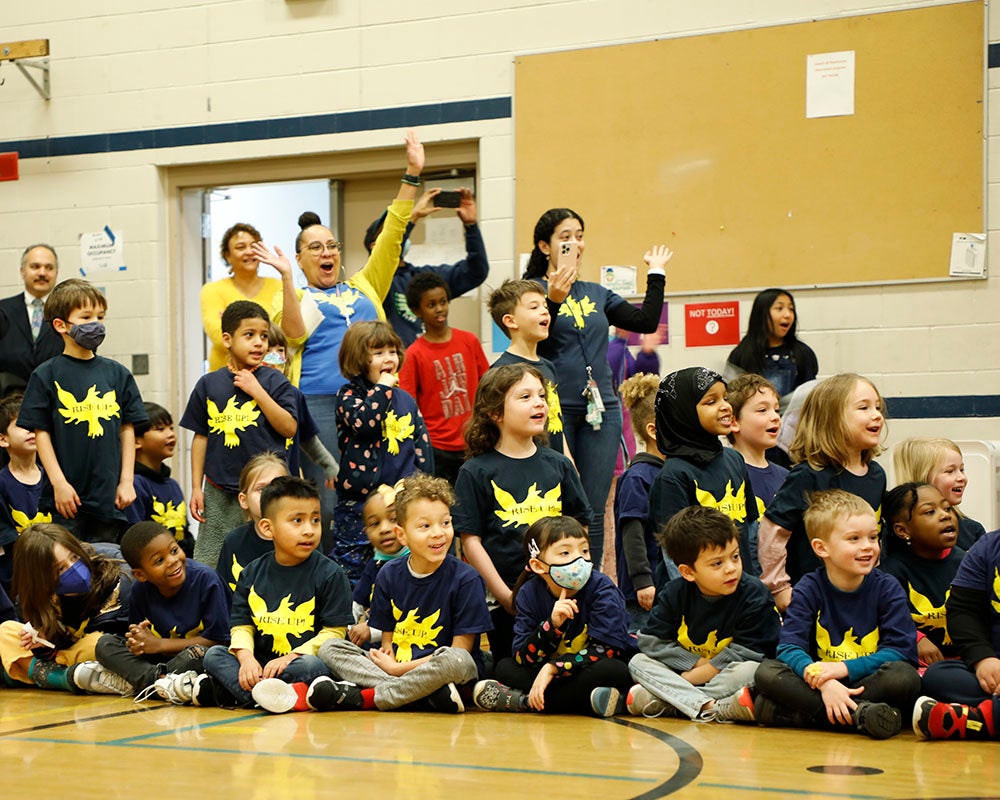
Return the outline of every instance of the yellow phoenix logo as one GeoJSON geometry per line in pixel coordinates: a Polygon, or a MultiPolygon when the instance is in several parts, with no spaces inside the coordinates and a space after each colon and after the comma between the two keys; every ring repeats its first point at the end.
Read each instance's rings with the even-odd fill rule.
{"type": "Polygon", "coordinates": [[[383,425],[383,436],[387,443],[387,449],[390,454],[397,455],[400,451],[400,442],[412,438],[415,430],[411,413],[408,413],[399,418],[392,409],[387,411],[383,425]]]}
{"type": "Polygon", "coordinates": [[[561,405],[557,390],[556,385],[550,381],[546,381],[546,400],[548,408],[548,432],[552,434],[562,433],[563,427],[561,405]]]}
{"type": "Polygon", "coordinates": [[[189,639],[201,636],[204,630],[204,622],[199,620],[199,624],[194,628],[183,634],[178,633],[176,626],[169,631],[165,637],[155,630],[155,626],[150,626],[150,632],[159,638],[176,639],[189,639]]]}
{"type": "Polygon", "coordinates": [[[58,409],[59,414],[66,419],[67,424],[78,424],[84,422],[88,424],[88,437],[97,438],[103,435],[104,429],[99,420],[109,420],[119,416],[120,410],[115,391],[108,391],[103,396],[98,393],[95,384],[91,386],[82,400],[78,400],[73,393],[64,389],[55,381],[58,399],[64,408],[58,409]]]}
{"type": "Polygon", "coordinates": [[[49,513],[38,512],[34,517],[30,518],[23,512],[10,507],[11,517],[14,523],[16,531],[19,534],[32,525],[36,524],[52,522],[52,515],[49,513]]]}
{"type": "Polygon", "coordinates": [[[544,494],[540,494],[535,482],[529,488],[523,501],[519,501],[510,493],[500,488],[495,482],[491,481],[495,499],[502,509],[494,512],[499,519],[503,521],[503,527],[514,525],[529,526],[540,518],[560,515],[562,511],[561,498],[561,485],[559,484],[544,494]]]}
{"type": "Polygon", "coordinates": [[[579,301],[568,295],[559,310],[559,316],[567,316],[572,318],[575,326],[581,329],[585,327],[585,317],[586,317],[596,312],[596,306],[589,296],[585,296],[579,301]]]}
{"type": "Polygon", "coordinates": [[[733,642],[733,637],[726,637],[720,640],[718,638],[718,633],[715,629],[709,633],[704,643],[700,644],[693,642],[690,638],[686,620],[683,616],[677,634],[677,640],[680,645],[690,652],[707,659],[712,658],[733,642]]]}
{"type": "Polygon", "coordinates": [[[722,498],[717,500],[711,492],[700,489],[695,480],[695,492],[699,505],[719,510],[735,522],[743,522],[746,518],[746,500],[745,483],[740,485],[739,489],[734,493],[731,479],[727,484],[725,492],[722,498]]]}
{"type": "Polygon", "coordinates": [[[392,615],[397,621],[394,628],[392,640],[396,647],[396,661],[401,662],[407,662],[413,659],[413,647],[423,648],[437,646],[437,635],[443,630],[443,626],[435,627],[440,615],[440,609],[421,620],[417,613],[420,609],[410,609],[405,616],[397,606],[391,601],[392,615]]]}
{"type": "Polygon", "coordinates": [[[263,635],[271,635],[273,642],[273,650],[280,655],[285,655],[291,652],[290,636],[298,637],[313,630],[315,625],[315,606],[316,602],[314,597],[293,608],[290,594],[286,595],[273,611],[268,608],[265,600],[256,593],[255,589],[252,585],[247,599],[253,618],[254,624],[263,635]]]}
{"type": "Polygon", "coordinates": [[[847,629],[840,644],[836,645],[832,644],[830,633],[820,624],[818,611],[816,623],[816,638],[819,660],[828,662],[850,660],[874,654],[877,650],[879,641],[879,631],[877,627],[859,640],[855,634],[852,627],[847,629]]]}
{"type": "Polygon", "coordinates": [[[911,607],[915,610],[911,612],[911,616],[916,626],[926,632],[930,630],[937,629],[944,631],[943,644],[951,644],[946,627],[946,613],[945,604],[950,593],[950,588],[945,595],[945,602],[940,606],[935,606],[931,600],[915,590],[912,584],[908,584],[909,589],[908,594],[911,607]]]}
{"type": "Polygon", "coordinates": [[[217,434],[224,434],[224,445],[228,448],[235,448],[241,443],[236,431],[241,431],[251,427],[257,427],[257,420],[261,413],[257,407],[256,401],[252,399],[238,406],[235,394],[229,398],[221,413],[213,399],[207,399],[208,423],[211,432],[217,434]]]}
{"type": "Polygon", "coordinates": [[[174,532],[175,537],[179,542],[183,537],[183,533],[187,522],[185,501],[180,501],[177,507],[173,506],[173,501],[162,502],[153,497],[153,512],[151,516],[151,520],[174,532]]]}

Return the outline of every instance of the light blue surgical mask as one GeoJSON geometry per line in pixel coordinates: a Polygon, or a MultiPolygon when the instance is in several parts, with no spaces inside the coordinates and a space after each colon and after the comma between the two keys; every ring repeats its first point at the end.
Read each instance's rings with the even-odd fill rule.
{"type": "Polygon", "coordinates": [[[567,564],[549,565],[549,575],[555,584],[564,589],[577,591],[584,587],[592,575],[593,563],[581,556],[567,564]]]}

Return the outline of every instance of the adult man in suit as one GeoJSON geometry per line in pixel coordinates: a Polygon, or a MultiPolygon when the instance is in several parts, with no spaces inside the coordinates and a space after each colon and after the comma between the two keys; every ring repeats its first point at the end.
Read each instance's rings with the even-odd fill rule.
{"type": "Polygon", "coordinates": [[[63,344],[59,335],[43,318],[43,304],[56,282],[58,271],[57,255],[51,245],[37,244],[27,247],[21,257],[20,275],[24,283],[24,291],[0,301],[0,396],[24,389],[31,373],[38,365],[62,352],[63,344]]]}

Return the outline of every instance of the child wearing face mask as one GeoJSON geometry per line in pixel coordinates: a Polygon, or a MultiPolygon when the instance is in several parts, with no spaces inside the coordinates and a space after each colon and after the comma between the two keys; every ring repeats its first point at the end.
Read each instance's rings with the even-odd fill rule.
{"type": "Polygon", "coordinates": [[[85,280],[72,279],[61,282],[51,293],[44,307],[45,320],[63,337],[64,353],[40,365],[29,379],[16,425],[35,432],[37,452],[44,471],[39,511],[53,514],[52,521],[66,527],[80,539],[89,542],[117,542],[128,525],[125,510],[136,498],[134,483],[135,443],[134,424],[149,420],[133,375],[119,363],[95,354],[104,337],[107,300],[100,290],[85,280]]]}
{"type": "Polygon", "coordinates": [[[496,667],[497,680],[481,680],[474,689],[473,700],[481,710],[521,712],[572,713],[606,717],[623,712],[631,680],[627,664],[636,647],[629,634],[624,597],[608,576],[593,570],[586,530],[576,519],[564,516],[542,518],[531,525],[523,538],[528,567],[514,587],[515,616],[513,658],[503,658],[496,667]]]}
{"type": "Polygon", "coordinates": [[[433,458],[427,428],[414,398],[399,386],[399,371],[404,352],[400,338],[385,321],[364,321],[352,325],[344,336],[338,355],[341,372],[350,379],[338,392],[336,416],[341,463],[336,483],[338,502],[334,512],[336,539],[331,555],[344,569],[353,586],[357,584],[365,564],[374,554],[364,527],[363,508],[366,500],[380,483],[391,485],[415,472],[433,472],[433,458]]]}
{"type": "Polygon", "coordinates": [[[103,553],[118,550],[107,545],[98,545],[102,552],[80,541],[61,525],[37,524],[26,529],[19,538],[13,565],[13,590],[20,603],[22,615],[26,622],[8,621],[0,624],[0,679],[7,686],[29,685],[78,693],[125,694],[131,689],[122,678],[106,670],[95,659],[95,646],[103,633],[125,634],[128,627],[131,574],[124,562],[103,553]]]}

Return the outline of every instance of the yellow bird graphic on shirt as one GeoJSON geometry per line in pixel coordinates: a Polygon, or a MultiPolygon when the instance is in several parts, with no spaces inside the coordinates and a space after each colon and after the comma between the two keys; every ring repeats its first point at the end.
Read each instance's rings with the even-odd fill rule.
{"type": "Polygon", "coordinates": [[[232,566],[230,572],[233,580],[229,584],[231,591],[235,592],[236,586],[238,579],[244,568],[238,561],[234,552],[232,559],[232,566]]]}
{"type": "Polygon", "coordinates": [[[360,293],[352,289],[339,289],[335,294],[328,294],[314,293],[317,304],[328,304],[335,307],[345,319],[349,320],[354,313],[354,305],[361,297],[360,293]]]}
{"type": "Polygon", "coordinates": [[[688,651],[703,658],[710,659],[714,657],[733,642],[733,637],[726,637],[720,640],[718,638],[718,631],[714,630],[709,633],[704,643],[700,644],[694,643],[690,638],[686,619],[682,616],[681,622],[677,632],[677,642],[688,651]]]}
{"type": "Polygon", "coordinates": [[[548,433],[553,434],[562,433],[563,427],[561,405],[556,386],[552,381],[546,381],[546,401],[548,408],[548,433]]]}
{"type": "Polygon", "coordinates": [[[187,520],[186,511],[186,503],[182,500],[175,509],[172,499],[164,503],[153,497],[152,508],[151,520],[174,532],[175,537],[178,541],[182,539],[187,520]]]}
{"type": "Polygon", "coordinates": [[[734,493],[731,479],[727,484],[723,497],[717,500],[711,492],[700,489],[696,480],[695,483],[695,492],[698,504],[704,507],[715,508],[735,522],[744,522],[746,518],[746,496],[745,483],[741,484],[738,490],[734,493]]]}
{"type": "Polygon", "coordinates": [[[189,639],[201,636],[204,630],[204,622],[200,621],[194,628],[183,634],[178,633],[176,625],[169,631],[165,637],[156,630],[154,626],[150,625],[150,633],[159,638],[176,639],[189,639]]]}
{"type": "Polygon", "coordinates": [[[397,621],[393,631],[392,641],[396,648],[395,654],[397,662],[407,662],[413,660],[413,646],[420,648],[434,647],[438,645],[437,636],[443,630],[443,626],[434,627],[440,616],[440,609],[427,616],[422,621],[418,615],[419,609],[410,609],[404,617],[402,610],[397,607],[394,602],[390,600],[393,617],[397,621]]]}
{"type": "Polygon", "coordinates": [[[387,443],[387,449],[390,454],[397,455],[400,451],[399,442],[412,438],[415,431],[411,412],[399,418],[391,408],[386,414],[383,424],[383,436],[387,443]]]}
{"type": "Polygon", "coordinates": [[[12,519],[17,533],[20,534],[28,527],[35,524],[46,523],[52,523],[52,515],[49,513],[37,512],[34,517],[30,518],[23,512],[12,507],[10,509],[12,519]]]}
{"type": "Polygon", "coordinates": [[[281,656],[291,652],[292,648],[289,637],[299,637],[314,630],[315,626],[315,596],[295,607],[291,605],[291,595],[286,595],[273,611],[268,608],[265,600],[256,593],[255,588],[251,586],[248,597],[248,603],[255,627],[264,635],[271,635],[273,642],[273,651],[281,656]]]}
{"type": "Polygon", "coordinates": [[[497,517],[504,522],[503,527],[514,525],[529,526],[539,519],[551,516],[557,516],[562,513],[561,496],[561,483],[557,485],[543,495],[539,493],[536,482],[529,487],[524,500],[519,501],[510,493],[499,487],[495,482],[491,481],[495,499],[502,509],[494,512],[497,517]]]}
{"type": "Polygon", "coordinates": [[[936,607],[930,599],[916,591],[912,584],[908,584],[908,591],[909,601],[912,609],[911,616],[917,628],[927,632],[933,629],[939,629],[944,631],[943,644],[951,644],[946,628],[946,613],[945,604],[950,593],[950,588],[945,595],[945,602],[936,607]]]}
{"type": "Polygon", "coordinates": [[[588,640],[588,627],[585,623],[581,632],[576,636],[570,639],[562,639],[559,644],[554,655],[575,654],[579,653],[586,648],[588,640]]]}
{"type": "Polygon", "coordinates": [[[816,627],[816,639],[818,656],[820,661],[846,661],[874,654],[878,650],[879,636],[879,631],[877,627],[869,633],[863,636],[859,642],[852,627],[847,629],[840,644],[836,646],[832,644],[830,633],[822,625],[819,620],[820,612],[817,612],[816,627]]]}
{"type": "Polygon", "coordinates": [[[585,326],[585,317],[586,317],[596,312],[596,305],[588,296],[584,296],[580,301],[575,300],[572,296],[567,296],[559,311],[559,316],[565,316],[572,317],[575,327],[583,329],[585,326]]]}
{"type": "Polygon", "coordinates": [[[241,443],[236,431],[241,431],[251,427],[257,427],[257,420],[261,413],[257,407],[257,402],[252,399],[238,406],[235,393],[228,400],[221,413],[216,403],[211,399],[207,399],[208,421],[210,432],[217,434],[224,434],[224,446],[228,448],[235,448],[241,443]]]}
{"type": "Polygon", "coordinates": [[[97,438],[103,435],[104,429],[99,420],[110,420],[120,415],[120,408],[116,398],[116,392],[112,390],[107,392],[102,396],[96,389],[96,385],[91,386],[82,400],[78,400],[73,393],[63,389],[58,382],[55,382],[58,400],[64,406],[58,409],[59,414],[66,420],[67,424],[78,424],[84,422],[88,424],[88,438],[97,438]]]}
{"type": "Polygon", "coordinates": [[[1000,613],[1000,587],[1000,568],[995,568],[995,578],[993,584],[993,594],[995,599],[991,600],[991,604],[995,612],[1000,613]]]}

